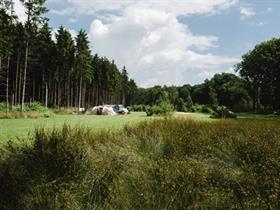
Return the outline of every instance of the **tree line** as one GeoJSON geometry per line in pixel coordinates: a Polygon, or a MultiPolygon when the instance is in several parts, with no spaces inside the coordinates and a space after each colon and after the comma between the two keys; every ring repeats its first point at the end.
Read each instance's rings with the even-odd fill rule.
{"type": "Polygon", "coordinates": [[[177,111],[193,111],[195,105],[203,104],[209,107],[225,106],[236,112],[246,112],[267,113],[280,112],[280,39],[274,39],[264,42],[258,45],[251,51],[245,54],[242,58],[241,62],[235,65],[235,70],[239,75],[239,76],[229,73],[215,74],[210,80],[206,79],[202,84],[177,86],[156,86],[149,88],[140,88],[137,90],[134,103],[136,104],[151,105],[157,105],[163,102],[171,103],[177,111]]]}
{"type": "Polygon", "coordinates": [[[231,110],[239,112],[244,111],[248,111],[252,110],[253,103],[252,102],[252,98],[250,92],[250,87],[248,87],[248,83],[244,80],[233,74],[227,73],[223,73],[221,74],[216,74],[213,78],[209,80],[205,80],[204,83],[191,86],[192,85],[174,86],[157,86],[150,88],[145,89],[143,88],[139,88],[136,94],[134,103],[137,104],[152,105],[159,104],[163,102],[171,103],[178,111],[192,111],[194,104],[202,104],[211,107],[215,106],[224,105],[230,108],[231,110]]]}
{"type": "Polygon", "coordinates": [[[93,55],[91,51],[87,33],[82,28],[74,39],[68,30],[61,26],[55,35],[55,40],[52,39],[52,30],[48,24],[48,19],[43,16],[48,10],[44,6],[45,0],[20,0],[25,8],[27,19],[24,23],[20,22],[13,9],[14,4],[12,0],[0,0],[0,101],[5,101],[7,106],[7,112],[13,106],[21,104],[21,111],[24,111],[24,104],[28,102],[39,101],[47,107],[85,107],[107,103],[117,103],[130,104],[137,87],[133,79],[129,78],[126,68],[119,70],[115,63],[105,57],[101,57],[97,54],[93,55]]]}

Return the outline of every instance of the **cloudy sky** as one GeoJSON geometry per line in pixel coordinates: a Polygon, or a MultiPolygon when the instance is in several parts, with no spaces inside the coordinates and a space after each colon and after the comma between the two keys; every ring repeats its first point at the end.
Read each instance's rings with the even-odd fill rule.
{"type": "MultiPolygon", "coordinates": [[[[233,72],[233,65],[240,61],[242,55],[252,48],[258,43],[273,37],[279,37],[280,27],[279,23],[280,17],[280,0],[48,0],[46,5],[49,9],[50,24],[53,30],[63,25],[70,30],[73,35],[81,28],[87,30],[91,42],[92,52],[113,59],[120,68],[125,65],[131,77],[135,79],[139,86],[147,87],[155,85],[178,85],[187,83],[194,84],[201,82],[217,73],[224,72],[233,72]]],[[[18,14],[23,18],[23,10],[17,2],[16,8],[18,14]]]]}

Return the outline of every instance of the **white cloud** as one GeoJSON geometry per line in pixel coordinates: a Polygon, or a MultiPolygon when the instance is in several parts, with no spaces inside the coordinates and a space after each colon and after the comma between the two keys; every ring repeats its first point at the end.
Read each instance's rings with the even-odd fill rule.
{"type": "Polygon", "coordinates": [[[69,18],[68,22],[69,21],[71,23],[76,23],[78,20],[75,18],[69,18]]]}
{"type": "Polygon", "coordinates": [[[72,14],[77,10],[73,7],[69,7],[61,10],[50,10],[51,15],[52,14],[59,15],[65,16],[63,15],[68,15],[72,14]]]}
{"type": "Polygon", "coordinates": [[[141,7],[144,5],[150,8],[154,9],[158,9],[162,11],[170,12],[177,15],[182,15],[205,14],[213,13],[227,9],[237,4],[240,0],[160,0],[162,1],[154,0],[68,0],[71,6],[74,6],[80,14],[94,14],[98,11],[103,10],[110,11],[119,11],[132,6],[141,7]]]}
{"type": "Polygon", "coordinates": [[[253,8],[251,7],[241,7],[240,12],[242,20],[243,19],[248,18],[246,17],[254,16],[256,14],[253,8]]]}
{"type": "Polygon", "coordinates": [[[14,0],[14,8],[15,12],[19,19],[19,21],[23,22],[27,20],[27,17],[25,13],[25,9],[21,2],[18,0],[14,0]]]}
{"type": "Polygon", "coordinates": [[[253,22],[249,22],[248,25],[253,26],[264,26],[268,24],[268,23],[264,21],[258,21],[260,22],[251,21],[253,22]]]}
{"type": "Polygon", "coordinates": [[[268,13],[272,12],[272,8],[268,7],[270,8],[267,8],[267,12],[270,12],[268,13]]]}
{"type": "Polygon", "coordinates": [[[150,86],[156,84],[181,84],[186,83],[186,76],[190,70],[195,70],[198,74],[203,71],[212,71],[221,67],[219,65],[231,64],[237,62],[237,59],[227,57],[217,56],[207,53],[197,53],[201,49],[206,50],[217,45],[218,38],[213,36],[205,36],[193,35],[185,24],[179,22],[176,14],[162,10],[149,7],[145,5],[138,6],[133,5],[124,9],[120,15],[112,17],[109,23],[96,19],[92,22],[90,29],[89,36],[93,45],[93,51],[115,60],[119,66],[126,65],[132,77],[135,78],[139,85],[144,86],[150,86]]]}

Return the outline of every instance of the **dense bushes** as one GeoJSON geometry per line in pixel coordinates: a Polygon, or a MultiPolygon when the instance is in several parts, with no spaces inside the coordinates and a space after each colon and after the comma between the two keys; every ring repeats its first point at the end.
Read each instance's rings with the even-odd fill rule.
{"type": "Polygon", "coordinates": [[[6,112],[6,104],[4,103],[0,103],[0,119],[8,119],[27,118],[33,118],[44,117],[48,117],[52,116],[52,111],[42,105],[41,103],[37,102],[33,102],[25,105],[25,107],[24,112],[20,112],[20,105],[17,105],[10,108],[9,112],[6,112]]]}
{"type": "Polygon", "coordinates": [[[4,148],[0,163],[0,209],[26,209],[30,210],[45,209],[181,209],[280,209],[280,161],[279,157],[280,149],[280,125],[272,122],[233,121],[206,123],[173,118],[146,122],[132,127],[128,126],[121,132],[116,133],[106,132],[94,132],[83,128],[70,129],[66,127],[59,131],[56,130],[49,134],[42,130],[36,132],[33,146],[20,148],[11,145],[4,148]]]}
{"type": "MultiPolygon", "coordinates": [[[[24,109],[25,112],[39,112],[41,113],[48,112],[48,108],[47,108],[40,103],[38,102],[31,102],[33,103],[29,103],[25,104],[24,109]]],[[[20,105],[15,105],[17,106],[9,107],[10,108],[10,112],[19,112],[20,110],[20,105]]],[[[6,110],[6,103],[0,103],[0,112],[5,112],[6,110]]]]}
{"type": "Polygon", "coordinates": [[[223,106],[219,106],[215,108],[215,110],[210,117],[213,118],[224,118],[222,119],[229,118],[237,118],[237,116],[234,112],[230,111],[227,107],[223,106]]]}
{"type": "Polygon", "coordinates": [[[78,108],[70,107],[68,108],[55,109],[53,110],[55,114],[67,115],[78,114],[79,114],[79,112],[78,108]]]}
{"type": "Polygon", "coordinates": [[[146,105],[140,104],[138,105],[134,105],[130,106],[130,111],[141,112],[145,112],[146,110],[146,105]]]}
{"type": "Polygon", "coordinates": [[[144,109],[146,109],[146,112],[147,116],[154,116],[152,115],[161,116],[171,116],[173,113],[174,112],[174,108],[171,104],[167,103],[161,103],[158,105],[148,106],[144,109]]]}
{"type": "Polygon", "coordinates": [[[7,112],[9,113],[5,112],[0,112],[0,119],[10,119],[27,118],[38,118],[43,116],[46,117],[50,117],[47,115],[42,115],[41,113],[37,112],[7,112]]]}

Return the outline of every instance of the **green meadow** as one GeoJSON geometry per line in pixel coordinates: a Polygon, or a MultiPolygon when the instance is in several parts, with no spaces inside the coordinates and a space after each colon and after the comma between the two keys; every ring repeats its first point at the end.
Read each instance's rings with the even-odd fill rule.
{"type": "MultiPolygon", "coordinates": [[[[147,117],[144,112],[133,112],[126,116],[108,116],[86,115],[82,115],[74,114],[76,115],[67,114],[63,115],[59,114],[54,115],[49,118],[43,118],[43,117],[34,119],[30,118],[26,119],[0,119],[0,139],[1,145],[9,140],[17,141],[17,139],[21,139],[32,136],[35,130],[39,128],[45,128],[46,130],[50,130],[56,128],[61,128],[65,124],[72,126],[86,127],[94,130],[105,129],[111,130],[120,129],[125,125],[129,125],[134,124],[139,122],[156,118],[156,119],[161,117],[147,117]]],[[[260,120],[273,121],[280,122],[279,118],[272,115],[262,115],[243,113],[245,114],[239,114],[237,120],[260,120]]],[[[180,117],[202,121],[217,121],[209,118],[209,114],[197,113],[189,113],[177,112],[173,117],[180,117]]]]}

